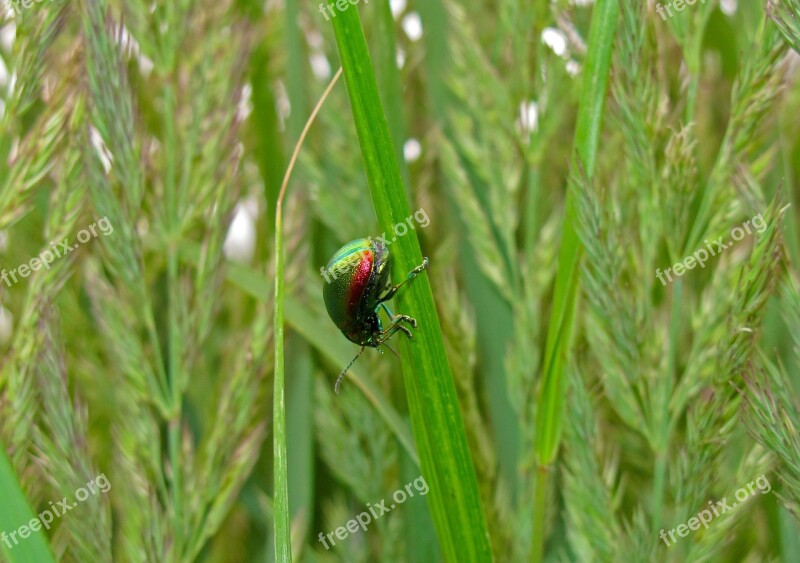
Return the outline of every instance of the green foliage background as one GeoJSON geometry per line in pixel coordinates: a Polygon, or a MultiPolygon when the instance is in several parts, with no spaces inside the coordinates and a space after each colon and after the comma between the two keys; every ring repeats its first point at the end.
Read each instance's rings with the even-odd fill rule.
{"type": "MultiPolygon", "coordinates": [[[[540,0],[361,2],[333,24],[313,4],[246,0],[53,0],[0,14],[0,267],[10,271],[105,216],[115,229],[0,291],[0,531],[10,532],[102,472],[113,486],[10,550],[0,542],[2,561],[271,561],[289,550],[297,561],[484,561],[486,540],[495,561],[797,561],[800,490],[800,292],[797,176],[800,172],[800,1],[699,1],[662,20],[653,2],[540,0]],[[357,351],[330,322],[322,304],[320,268],[343,242],[384,231],[404,193],[411,210],[424,209],[431,225],[416,229],[439,322],[420,327],[425,344],[398,343],[402,359],[368,350],[350,372],[339,397],[332,381],[357,351]],[[310,113],[341,62],[347,77],[332,89],[302,146],[283,207],[286,431],[273,434],[273,385],[276,200],[290,155],[310,113]],[[319,539],[428,471],[430,488],[327,551],[319,539]],[[659,536],[764,474],[772,487],[668,547],[659,536]],[[665,286],[655,275],[760,213],[768,225],[665,286]],[[273,443],[287,450],[288,508],[274,498],[273,443]],[[253,251],[235,256],[226,242],[234,218],[252,226],[253,251]],[[359,107],[360,83],[347,70],[374,71],[381,106],[359,107]],[[348,42],[362,25],[371,59],[348,42]],[[457,467],[460,476],[435,489],[435,478],[457,467]],[[450,371],[458,404],[431,392],[450,388],[450,371]],[[420,156],[403,158],[408,139],[419,142],[420,156]],[[393,182],[383,198],[374,184],[382,174],[393,182]],[[543,40],[556,35],[564,40],[563,52],[543,40]]],[[[411,236],[393,246],[396,282],[417,259],[411,236]]],[[[420,316],[427,281],[395,302],[395,311],[420,316]]]]}

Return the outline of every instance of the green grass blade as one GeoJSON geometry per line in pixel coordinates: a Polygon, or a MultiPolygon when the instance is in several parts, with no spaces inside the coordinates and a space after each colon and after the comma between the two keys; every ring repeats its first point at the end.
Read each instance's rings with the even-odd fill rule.
{"type": "MultiPolygon", "coordinates": [[[[373,51],[376,55],[375,70],[382,102],[385,110],[404,186],[408,189],[411,185],[409,169],[404,156],[404,146],[407,135],[407,130],[403,98],[395,93],[402,92],[402,80],[397,61],[397,46],[395,40],[395,20],[391,10],[391,0],[379,0],[374,4],[376,29],[373,35],[373,51]]],[[[405,544],[407,561],[411,563],[440,560],[441,556],[428,506],[424,503],[416,503],[403,512],[404,526],[407,530],[405,544]]],[[[409,455],[401,457],[400,462],[402,481],[407,482],[419,476],[419,460],[413,445],[409,448],[401,442],[409,455]]],[[[401,421],[403,429],[409,428],[409,440],[411,440],[407,411],[401,421]]],[[[402,389],[393,389],[395,400],[402,389]]],[[[395,432],[399,439],[400,434],[395,432]]]]}
{"type": "Polygon", "coordinates": [[[284,287],[284,268],[285,258],[283,246],[282,205],[279,197],[276,214],[275,253],[276,268],[274,327],[275,350],[274,371],[273,408],[274,517],[275,562],[288,563],[292,562],[290,529],[291,523],[288,495],[287,433],[286,424],[284,354],[284,330],[283,309],[285,288],[284,287]]]}
{"type": "MultiPolygon", "coordinates": [[[[488,561],[492,558],[485,518],[481,506],[474,467],[471,460],[450,367],[446,355],[429,281],[423,274],[398,295],[398,310],[415,317],[419,323],[414,342],[402,341],[403,370],[412,424],[423,473],[430,488],[428,499],[432,517],[445,558],[450,561],[488,561]]],[[[339,13],[332,20],[368,181],[379,224],[389,234],[393,227],[411,215],[386,118],[382,106],[358,11],[352,8],[339,13]]],[[[408,272],[422,262],[422,256],[415,230],[393,243],[392,254],[396,261],[396,272],[408,272]]]]}
{"type": "MultiPolygon", "coordinates": [[[[0,532],[7,534],[17,530],[21,525],[26,525],[35,518],[6,453],[5,447],[0,446],[0,489],[3,493],[2,509],[0,509],[0,532]]],[[[16,537],[19,543],[15,545],[11,539],[6,540],[13,546],[10,550],[6,541],[0,541],[0,554],[10,563],[47,563],[55,561],[48,546],[45,530],[41,528],[36,531],[32,531],[27,538],[16,537]]]]}
{"type": "MultiPolygon", "coordinates": [[[[568,190],[558,270],[545,352],[543,376],[537,411],[535,444],[538,468],[534,510],[533,557],[535,561],[541,560],[544,537],[544,507],[546,496],[543,490],[547,482],[548,466],[552,464],[557,454],[561,436],[563,413],[567,383],[565,375],[565,359],[570,342],[579,282],[579,268],[581,249],[575,225],[576,220],[573,197],[568,190]]],[[[590,34],[575,136],[574,152],[577,158],[573,165],[573,174],[585,174],[589,179],[593,175],[605,102],[619,7],[617,0],[599,0],[594,10],[590,34]]]]}
{"type": "MultiPolygon", "coordinates": [[[[563,362],[571,331],[572,316],[578,285],[578,266],[580,261],[581,249],[575,226],[575,212],[572,195],[567,193],[566,212],[551,318],[548,331],[542,392],[537,419],[537,458],[543,464],[550,464],[556,456],[560,436],[564,378],[563,362]]],[[[593,175],[610,68],[614,35],[619,8],[617,0],[602,0],[596,5],[590,36],[589,47],[575,137],[575,150],[583,173],[589,178],[593,175]]]]}

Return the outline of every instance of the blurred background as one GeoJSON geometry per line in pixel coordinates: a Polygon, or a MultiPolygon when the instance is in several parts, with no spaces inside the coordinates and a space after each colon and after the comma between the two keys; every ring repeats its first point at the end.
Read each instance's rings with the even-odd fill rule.
{"type": "MultiPolygon", "coordinates": [[[[798,175],[800,171],[800,4],[795,0],[674,0],[666,3],[621,1],[615,11],[608,85],[599,114],[600,136],[591,168],[576,154],[578,110],[596,92],[584,87],[595,3],[591,1],[362,0],[345,8],[359,12],[423,255],[453,376],[493,558],[498,561],[799,561],[800,442],[797,403],[800,320],[798,175]],[[547,336],[553,316],[562,234],[575,232],[580,250],[572,328],[564,347],[561,431],[552,463],[534,455],[547,336]],[[689,519],[725,498],[737,506],[697,527],[689,519]],[[731,244],[697,267],[684,261],[721,238],[731,244]],[[734,241],[733,229],[758,216],[764,224],[734,241]]],[[[0,461],[0,483],[9,508],[0,525],[8,533],[102,473],[111,484],[20,545],[0,543],[0,559],[10,561],[273,561],[274,553],[272,414],[275,204],[290,155],[312,109],[341,64],[331,23],[338,4],[239,0],[61,0],[6,2],[0,6],[0,266],[10,273],[0,284],[0,438],[8,458],[0,461]]],[[[367,349],[335,396],[333,380],[360,348],[342,336],[324,310],[321,269],[344,242],[382,234],[373,208],[345,83],[340,80],[326,100],[301,149],[284,204],[287,443],[292,554],[296,561],[442,561],[441,530],[434,526],[410,422],[399,358],[367,349]],[[397,506],[354,532],[335,533],[361,514],[390,499],[397,506]],[[399,489],[414,495],[395,503],[399,489]]]]}

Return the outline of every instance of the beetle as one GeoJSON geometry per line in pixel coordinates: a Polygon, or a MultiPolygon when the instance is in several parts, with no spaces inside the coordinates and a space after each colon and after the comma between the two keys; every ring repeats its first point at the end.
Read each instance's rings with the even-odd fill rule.
{"type": "Polygon", "coordinates": [[[379,348],[397,332],[403,332],[408,339],[413,339],[413,334],[403,322],[416,329],[417,321],[408,315],[393,314],[385,302],[391,299],[403,285],[412,280],[428,267],[428,258],[424,258],[422,264],[413,269],[400,284],[393,286],[391,280],[391,256],[385,242],[370,238],[358,238],[346,244],[336,252],[322,272],[326,282],[323,287],[323,297],[329,317],[349,340],[361,346],[361,350],[337,377],[334,390],[338,394],[343,377],[366,347],[379,348]],[[392,320],[384,330],[378,311],[382,307],[392,320]]]}

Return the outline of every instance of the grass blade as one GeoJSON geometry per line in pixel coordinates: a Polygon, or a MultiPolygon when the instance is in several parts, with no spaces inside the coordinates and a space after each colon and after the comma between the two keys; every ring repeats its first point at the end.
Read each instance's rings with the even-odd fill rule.
{"type": "MultiPolygon", "coordinates": [[[[423,473],[430,487],[428,498],[432,516],[445,558],[450,561],[488,561],[492,558],[485,518],[481,506],[474,467],[471,459],[452,377],[427,275],[422,275],[398,296],[400,310],[415,317],[419,323],[414,343],[402,342],[404,376],[412,424],[423,473]]],[[[333,25],[373,203],[381,227],[387,232],[411,214],[388,125],[379,96],[376,80],[357,9],[350,9],[339,13],[333,20],[333,25]]],[[[397,272],[408,272],[423,261],[415,230],[396,240],[392,248],[397,272]]]]}
{"type": "Polygon", "coordinates": [[[291,517],[288,494],[287,435],[286,420],[284,355],[284,302],[285,286],[284,282],[285,258],[283,243],[283,217],[282,213],[283,201],[290,176],[295,164],[304,139],[324,101],[341,75],[341,68],[334,76],[313,110],[296,144],[286,172],[276,204],[275,241],[275,301],[274,322],[275,342],[273,416],[274,499],[275,561],[292,562],[291,545],[291,517]]]}
{"type": "MultiPolygon", "coordinates": [[[[21,525],[26,525],[35,518],[9,460],[4,447],[0,446],[0,488],[3,492],[3,508],[0,512],[0,532],[6,533],[17,530],[21,525]]],[[[55,561],[49,549],[45,531],[41,527],[36,531],[32,531],[26,539],[22,539],[10,549],[5,541],[0,542],[0,552],[9,563],[46,563],[55,561]]]]}
{"type": "MultiPolygon", "coordinates": [[[[571,336],[578,286],[581,249],[575,225],[575,212],[572,194],[568,191],[558,270],[545,352],[543,377],[538,403],[535,441],[536,445],[537,475],[534,512],[533,546],[533,559],[540,562],[544,541],[545,494],[550,466],[557,454],[561,436],[563,411],[567,384],[564,367],[571,336]]],[[[619,12],[618,0],[599,0],[595,8],[590,33],[588,51],[576,129],[574,151],[577,158],[573,163],[573,174],[584,174],[590,179],[594,170],[611,63],[614,36],[619,12]]]]}

